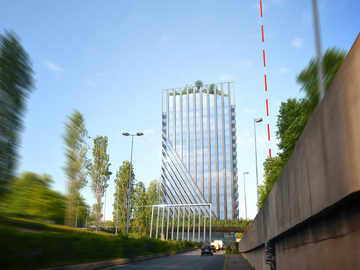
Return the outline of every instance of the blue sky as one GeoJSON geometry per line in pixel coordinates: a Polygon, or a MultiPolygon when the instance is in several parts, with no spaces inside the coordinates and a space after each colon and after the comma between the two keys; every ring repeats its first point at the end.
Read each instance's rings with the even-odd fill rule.
{"type": "MultiPolygon", "coordinates": [[[[100,134],[109,138],[108,150],[113,174],[107,196],[106,219],[111,219],[114,188],[114,174],[125,159],[130,159],[131,138],[122,136],[122,132],[136,133],[142,131],[145,135],[134,140],[134,151],[133,162],[136,178],[148,185],[150,181],[159,178],[161,115],[161,89],[193,84],[199,79],[206,83],[235,81],[237,118],[240,215],[244,216],[242,171],[249,171],[246,181],[248,217],[254,218],[256,214],[256,190],[253,129],[253,118],[261,117],[265,120],[257,125],[259,183],[263,181],[263,163],[271,147],[273,155],[277,152],[275,136],[276,117],[281,102],[289,98],[302,97],[294,78],[315,54],[311,1],[263,0],[263,17],[260,18],[259,1],[202,0],[196,1],[139,1],[80,1],[0,0],[0,33],[4,35],[4,30],[13,30],[21,39],[22,44],[32,59],[36,82],[36,89],[29,99],[25,121],[26,127],[22,141],[20,170],[51,174],[54,180],[54,189],[65,193],[66,178],[61,168],[64,164],[63,145],[61,135],[64,131],[64,121],[74,107],[84,115],[89,135],[93,138],[100,134]],[[270,123],[271,141],[267,140],[266,123],[270,123]],[[265,99],[269,100],[270,116],[266,116],[265,99]],[[264,73],[268,79],[268,92],[264,91],[264,73]],[[261,42],[261,25],[264,25],[265,42],[261,42]],[[266,67],[263,67],[262,50],[266,51],[266,67]]],[[[319,6],[322,46],[324,52],[330,45],[349,50],[360,30],[360,0],[335,1],[321,0],[319,6]]],[[[89,187],[81,191],[89,204],[95,203],[89,187]]]]}

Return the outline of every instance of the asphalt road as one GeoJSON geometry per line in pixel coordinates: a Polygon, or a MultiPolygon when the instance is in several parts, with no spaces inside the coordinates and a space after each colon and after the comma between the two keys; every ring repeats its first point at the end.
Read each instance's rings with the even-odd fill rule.
{"type": "Polygon", "coordinates": [[[193,251],[176,255],[164,257],[158,259],[154,259],[126,265],[108,268],[105,268],[109,270],[142,269],[150,270],[167,269],[186,269],[199,270],[203,269],[210,270],[222,270],[225,259],[224,251],[220,251],[216,252],[213,256],[209,255],[205,255],[201,256],[201,249],[193,251]]]}

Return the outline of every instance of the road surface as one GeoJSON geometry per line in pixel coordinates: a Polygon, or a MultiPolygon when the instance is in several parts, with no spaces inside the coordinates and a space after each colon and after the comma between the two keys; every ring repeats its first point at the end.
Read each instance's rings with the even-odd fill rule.
{"type": "Polygon", "coordinates": [[[199,270],[203,269],[210,270],[222,270],[225,259],[224,251],[221,250],[213,254],[213,256],[209,255],[205,255],[201,256],[201,252],[199,248],[199,250],[192,251],[176,255],[164,257],[156,259],[148,260],[144,261],[116,267],[106,268],[108,270],[114,270],[139,269],[143,270],[174,269],[182,269],[199,270]]]}

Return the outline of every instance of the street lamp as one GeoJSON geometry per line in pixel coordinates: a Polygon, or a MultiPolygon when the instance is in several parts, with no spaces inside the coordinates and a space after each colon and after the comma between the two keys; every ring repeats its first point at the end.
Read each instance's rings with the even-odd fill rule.
{"type": "Polygon", "coordinates": [[[127,237],[128,235],[129,225],[129,221],[130,203],[131,185],[132,169],[132,162],[133,144],[133,140],[134,136],[140,136],[145,135],[141,132],[139,132],[135,134],[130,134],[126,132],[123,132],[122,135],[127,136],[132,136],[131,152],[130,169],[129,186],[128,199],[127,216],[126,234],[127,237]]]}
{"type": "Polygon", "coordinates": [[[257,191],[257,207],[259,212],[259,198],[258,181],[258,176],[257,159],[257,153],[256,136],[256,123],[258,123],[262,122],[262,118],[257,118],[255,119],[254,117],[254,131],[255,147],[255,154],[256,170],[256,175],[257,191]]]}
{"type": "Polygon", "coordinates": [[[246,194],[245,179],[245,175],[248,174],[249,174],[249,172],[245,172],[243,173],[244,179],[244,194],[245,202],[245,206],[246,220],[247,218],[247,211],[246,198],[246,194]]]}

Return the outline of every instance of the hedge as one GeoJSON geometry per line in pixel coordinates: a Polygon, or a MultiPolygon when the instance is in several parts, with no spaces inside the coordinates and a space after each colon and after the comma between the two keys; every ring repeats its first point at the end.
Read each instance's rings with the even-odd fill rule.
{"type": "Polygon", "coordinates": [[[23,231],[10,227],[0,227],[0,269],[35,269],[84,263],[123,258],[132,258],[145,255],[181,250],[194,247],[198,247],[195,243],[183,241],[165,241],[147,238],[134,239],[121,236],[105,237],[100,235],[90,234],[82,234],[67,232],[33,232],[23,231]]]}

